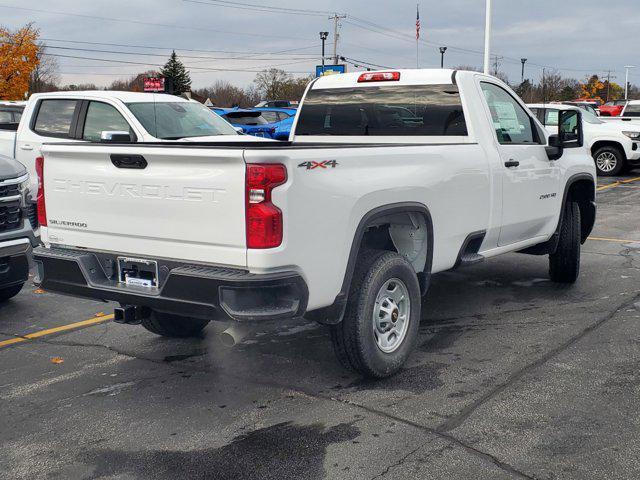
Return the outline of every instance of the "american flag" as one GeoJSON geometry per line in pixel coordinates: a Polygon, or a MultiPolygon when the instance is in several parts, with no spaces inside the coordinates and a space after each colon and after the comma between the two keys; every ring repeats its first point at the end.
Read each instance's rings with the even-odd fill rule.
{"type": "Polygon", "coordinates": [[[417,5],[417,9],[416,26],[416,40],[419,40],[420,36],[420,26],[421,28],[420,20],[419,9],[419,5],[417,5]]]}

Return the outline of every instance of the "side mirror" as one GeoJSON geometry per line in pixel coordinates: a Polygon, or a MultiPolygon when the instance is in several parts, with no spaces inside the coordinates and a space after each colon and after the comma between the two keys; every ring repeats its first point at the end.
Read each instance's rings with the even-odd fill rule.
{"type": "Polygon", "coordinates": [[[101,131],[101,142],[108,143],[130,143],[133,141],[130,133],[126,131],[101,131]]]}
{"type": "Polygon", "coordinates": [[[558,134],[562,148],[577,148],[582,147],[584,143],[583,139],[582,114],[579,110],[561,110],[559,113],[559,122],[558,134]]]}
{"type": "Polygon", "coordinates": [[[557,160],[561,157],[563,153],[563,149],[561,143],[559,135],[550,135],[548,140],[548,144],[545,148],[548,158],[551,161],[557,160]]]}

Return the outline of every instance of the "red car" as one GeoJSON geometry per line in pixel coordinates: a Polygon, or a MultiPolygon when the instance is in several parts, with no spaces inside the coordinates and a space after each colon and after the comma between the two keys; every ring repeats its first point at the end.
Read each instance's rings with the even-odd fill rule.
{"type": "Polygon", "coordinates": [[[601,116],[620,116],[627,102],[626,100],[615,100],[607,103],[600,107],[600,112],[601,116]]]}

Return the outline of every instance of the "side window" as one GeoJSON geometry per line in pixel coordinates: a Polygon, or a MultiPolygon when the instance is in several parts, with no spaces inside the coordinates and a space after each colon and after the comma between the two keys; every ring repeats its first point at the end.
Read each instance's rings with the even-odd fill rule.
{"type": "Polygon", "coordinates": [[[0,111],[0,123],[12,123],[12,115],[11,111],[0,111]]]}
{"type": "Polygon", "coordinates": [[[44,136],[63,137],[71,137],[70,132],[75,110],[79,101],[75,100],[51,99],[49,100],[42,100],[38,110],[34,125],[34,131],[39,134],[44,136]]]}
{"type": "Polygon", "coordinates": [[[19,123],[22,117],[22,112],[14,111],[13,113],[14,119],[12,120],[16,123],[19,123]]]}
{"type": "Polygon", "coordinates": [[[524,109],[507,91],[496,85],[482,81],[481,87],[490,110],[499,143],[504,144],[531,144],[538,143],[537,138],[532,127],[532,120],[524,109]]]}
{"type": "Polygon", "coordinates": [[[546,109],[545,121],[545,125],[549,126],[553,126],[557,127],[558,126],[559,118],[559,110],[553,109],[546,109]]]}
{"type": "Polygon", "coordinates": [[[633,117],[640,117],[640,104],[631,104],[626,107],[626,108],[624,112],[624,116],[633,117]]]}
{"type": "Polygon", "coordinates": [[[120,131],[131,132],[130,126],[115,107],[105,103],[92,101],[88,107],[82,137],[84,140],[95,141],[100,141],[102,131],[120,131]]]}

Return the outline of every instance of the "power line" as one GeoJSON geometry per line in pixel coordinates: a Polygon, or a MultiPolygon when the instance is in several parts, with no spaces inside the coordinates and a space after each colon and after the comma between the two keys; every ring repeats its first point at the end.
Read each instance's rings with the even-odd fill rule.
{"type": "MultiPolygon", "coordinates": [[[[227,50],[213,50],[193,49],[174,47],[165,47],[146,45],[142,45],[115,43],[98,42],[88,41],[61,39],[42,38],[41,41],[46,42],[53,42],[79,44],[124,47],[149,49],[162,50],[167,50],[184,51],[198,53],[214,53],[237,54],[260,55],[274,55],[297,51],[310,49],[319,47],[319,44],[310,45],[305,47],[300,47],[272,52],[229,51],[227,50]]],[[[305,54],[290,54],[293,55],[307,55],[305,54]]]]}
{"type": "Polygon", "coordinates": [[[58,15],[82,18],[94,19],[118,22],[160,27],[202,31],[216,33],[221,33],[227,35],[250,36],[264,38],[278,38],[292,40],[292,39],[305,40],[309,38],[295,37],[290,37],[278,36],[270,34],[244,33],[233,31],[228,31],[199,27],[170,24],[166,24],[147,22],[129,19],[116,18],[82,14],[78,14],[65,12],[59,12],[51,10],[38,9],[12,6],[8,5],[0,4],[0,8],[58,15]]]}
{"type": "Polygon", "coordinates": [[[211,0],[207,1],[197,0],[183,0],[183,2],[200,4],[212,6],[216,6],[246,10],[280,14],[287,14],[311,16],[325,16],[333,12],[328,12],[309,10],[305,10],[289,8],[268,6],[219,0],[211,0]]]}

